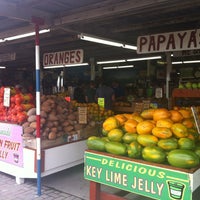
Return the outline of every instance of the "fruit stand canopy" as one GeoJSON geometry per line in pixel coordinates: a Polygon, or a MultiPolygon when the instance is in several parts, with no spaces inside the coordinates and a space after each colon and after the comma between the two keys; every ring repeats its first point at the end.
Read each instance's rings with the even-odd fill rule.
{"type": "MultiPolygon", "coordinates": [[[[76,1],[68,0],[0,0],[0,39],[11,36],[34,31],[34,25],[32,22],[32,16],[44,19],[44,24],[39,29],[50,28],[51,32],[40,35],[40,42],[41,60],[44,53],[70,50],[77,49],[84,49],[84,62],[89,62],[90,58],[95,58],[96,61],[119,59],[125,59],[141,57],[135,50],[114,47],[80,40],[76,35],[83,33],[114,40],[133,45],[137,45],[137,40],[138,36],[170,32],[197,29],[199,28],[200,17],[199,13],[200,5],[200,0],[176,0],[172,1],[168,0],[160,0],[156,1],[150,0],[142,0],[138,1],[132,0],[128,0],[124,1],[120,0],[74,0],[76,1]]],[[[5,59],[0,59],[1,64],[11,68],[33,69],[35,64],[34,45],[34,36],[21,39],[3,42],[0,42],[0,56],[4,55],[5,59]],[[6,56],[11,53],[16,53],[16,57],[14,61],[7,61],[6,56]]]]}

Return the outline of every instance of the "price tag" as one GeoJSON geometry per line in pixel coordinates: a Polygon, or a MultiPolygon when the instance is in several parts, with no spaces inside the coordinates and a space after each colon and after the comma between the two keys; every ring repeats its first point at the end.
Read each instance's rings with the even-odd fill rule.
{"type": "Polygon", "coordinates": [[[158,98],[162,98],[163,96],[162,88],[156,88],[155,93],[155,97],[158,98]]]}
{"type": "Polygon", "coordinates": [[[87,124],[87,107],[78,107],[78,114],[79,120],[79,124],[87,124]]]}
{"type": "Polygon", "coordinates": [[[4,95],[3,104],[5,107],[9,107],[10,105],[10,88],[4,88],[4,95]]]}
{"type": "Polygon", "coordinates": [[[98,104],[99,106],[104,108],[105,106],[105,99],[103,98],[98,98],[98,104]]]}
{"type": "Polygon", "coordinates": [[[191,108],[195,122],[197,129],[197,130],[200,135],[200,119],[198,115],[198,111],[196,107],[191,107],[191,108]]]}

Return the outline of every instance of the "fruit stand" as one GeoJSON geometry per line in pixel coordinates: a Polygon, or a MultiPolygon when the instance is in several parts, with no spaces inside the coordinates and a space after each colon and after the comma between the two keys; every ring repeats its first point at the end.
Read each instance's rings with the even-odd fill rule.
{"type": "MultiPolygon", "coordinates": [[[[4,123],[0,123],[0,143],[1,147],[0,156],[0,171],[14,176],[16,177],[16,182],[19,184],[23,183],[25,178],[37,178],[36,148],[34,148],[33,139],[31,142],[33,148],[27,147],[22,138],[22,126],[14,124],[4,123]]],[[[86,148],[86,144],[85,140],[79,140],[72,142],[68,142],[64,141],[64,138],[60,138],[57,140],[48,142],[49,147],[43,148],[41,153],[42,157],[41,175],[42,177],[46,176],[82,163],[83,163],[84,151],[86,148]]]]}
{"type": "Polygon", "coordinates": [[[84,173],[85,179],[90,180],[90,200],[100,200],[115,199],[122,200],[122,197],[116,197],[101,191],[100,184],[104,184],[115,188],[155,199],[169,199],[192,200],[194,191],[199,187],[200,181],[198,177],[200,173],[200,162],[199,111],[199,107],[176,107],[171,110],[164,108],[159,108],[143,110],[141,113],[123,114],[117,114],[106,119],[102,124],[102,136],[92,136],[87,139],[87,144],[88,150],[85,151],[85,164],[84,173]]]}
{"type": "Polygon", "coordinates": [[[100,184],[102,184],[117,188],[131,193],[135,193],[140,195],[149,197],[153,199],[169,199],[192,200],[193,198],[193,192],[197,189],[200,184],[199,176],[200,174],[200,169],[196,168],[188,170],[172,167],[160,164],[154,164],[136,159],[132,159],[120,156],[114,156],[110,154],[106,153],[99,152],[91,150],[87,150],[85,153],[85,162],[84,175],[85,179],[90,180],[90,200],[123,200],[124,198],[107,193],[103,192],[100,188],[100,184]]]}
{"type": "MultiPolygon", "coordinates": [[[[46,176],[79,164],[83,163],[84,151],[86,148],[86,139],[91,133],[96,134],[98,130],[96,122],[91,120],[90,113],[85,109],[80,109],[82,105],[75,106],[71,103],[66,101],[64,97],[54,95],[44,96],[41,96],[41,113],[40,117],[41,137],[41,177],[46,176]]],[[[7,173],[16,177],[16,181],[18,184],[23,183],[25,178],[37,178],[37,166],[36,149],[37,145],[36,132],[36,109],[34,106],[33,96],[29,94],[23,94],[14,88],[4,87],[0,87],[0,98],[5,100],[5,93],[8,91],[8,100],[11,99],[11,101],[8,101],[5,107],[5,101],[0,102],[1,111],[0,116],[0,171],[7,173]]]]}

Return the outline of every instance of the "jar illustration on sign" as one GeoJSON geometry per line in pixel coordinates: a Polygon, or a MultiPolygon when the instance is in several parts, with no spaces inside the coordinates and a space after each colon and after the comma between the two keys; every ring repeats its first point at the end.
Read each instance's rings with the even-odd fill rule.
{"type": "Polygon", "coordinates": [[[19,161],[19,154],[15,153],[13,153],[14,161],[16,163],[20,162],[19,161]]]}
{"type": "Polygon", "coordinates": [[[181,200],[184,195],[182,194],[184,194],[184,190],[185,186],[184,184],[172,181],[167,181],[168,184],[169,194],[171,198],[177,200],[181,200]]]}

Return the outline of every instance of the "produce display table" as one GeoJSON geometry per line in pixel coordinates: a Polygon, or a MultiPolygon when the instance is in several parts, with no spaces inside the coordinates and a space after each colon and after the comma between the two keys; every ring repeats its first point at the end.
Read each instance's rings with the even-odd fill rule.
{"type": "Polygon", "coordinates": [[[177,199],[182,200],[193,200],[193,192],[197,189],[200,184],[200,168],[188,169],[182,169],[173,167],[168,165],[160,164],[154,164],[141,160],[131,159],[127,157],[117,156],[102,152],[99,152],[91,150],[85,150],[84,169],[84,178],[90,181],[90,200],[123,200],[124,198],[107,193],[103,192],[100,188],[100,184],[106,185],[126,191],[148,197],[153,199],[168,200],[173,200],[177,199]]]}
{"type": "MultiPolygon", "coordinates": [[[[25,178],[37,178],[37,167],[36,148],[25,147],[22,138],[22,127],[18,125],[14,124],[4,123],[0,123],[0,171],[14,176],[16,177],[16,181],[18,184],[23,183],[25,178]]],[[[60,171],[77,165],[83,163],[84,153],[86,146],[86,140],[78,140],[72,142],[64,143],[59,145],[43,148],[42,147],[41,154],[41,176],[43,177],[60,171]]]]}

